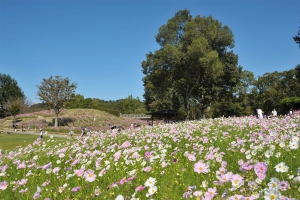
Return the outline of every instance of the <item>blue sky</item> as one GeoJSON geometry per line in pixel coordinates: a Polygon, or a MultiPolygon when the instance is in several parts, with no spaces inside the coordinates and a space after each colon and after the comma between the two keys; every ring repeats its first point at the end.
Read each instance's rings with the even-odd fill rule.
{"type": "Polygon", "coordinates": [[[126,98],[130,95],[143,99],[143,78],[141,62],[146,59],[146,54],[160,49],[155,40],[158,29],[179,10],[188,9],[193,16],[211,16],[230,28],[233,32],[235,41],[234,53],[239,55],[239,64],[245,70],[252,71],[256,77],[269,72],[290,70],[300,63],[300,48],[291,38],[297,34],[300,24],[300,0],[294,0],[138,0],[31,0],[0,0],[0,73],[8,74],[15,79],[30,101],[38,103],[36,85],[40,84],[43,78],[58,75],[69,78],[73,82],[77,83],[76,93],[82,95],[86,98],[97,98],[105,100],[116,100],[126,98]]]}

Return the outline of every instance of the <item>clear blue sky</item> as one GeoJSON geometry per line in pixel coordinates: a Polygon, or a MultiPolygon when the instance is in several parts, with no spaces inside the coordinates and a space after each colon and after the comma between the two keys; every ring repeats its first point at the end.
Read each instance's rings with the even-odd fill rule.
{"type": "Polygon", "coordinates": [[[28,99],[34,102],[38,102],[36,85],[40,84],[43,78],[58,75],[69,78],[73,82],[77,83],[76,93],[81,94],[86,98],[97,98],[105,100],[116,100],[126,98],[130,95],[143,99],[143,78],[141,62],[146,59],[146,53],[160,49],[155,40],[158,29],[179,10],[188,9],[193,16],[211,16],[229,27],[233,31],[235,42],[234,52],[239,55],[239,64],[245,70],[252,71],[256,77],[269,72],[290,70],[300,63],[300,48],[291,38],[297,34],[300,24],[300,0],[294,0],[155,0],[37,0],[0,0],[0,73],[8,74],[16,80],[28,99]]]}

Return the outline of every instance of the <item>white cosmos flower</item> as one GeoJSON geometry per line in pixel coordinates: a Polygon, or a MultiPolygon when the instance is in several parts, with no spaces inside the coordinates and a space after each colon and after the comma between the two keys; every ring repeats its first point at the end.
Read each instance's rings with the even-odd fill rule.
{"type": "Polygon", "coordinates": [[[275,150],[275,146],[273,145],[271,145],[270,148],[271,151],[274,151],[275,150]]]}
{"type": "Polygon", "coordinates": [[[274,153],[270,150],[268,150],[265,152],[265,156],[268,158],[270,158],[273,154],[274,153]]]}
{"type": "Polygon", "coordinates": [[[298,143],[299,141],[299,137],[295,136],[294,135],[291,139],[291,141],[296,142],[298,143]]]}
{"type": "Polygon", "coordinates": [[[251,159],[252,156],[249,154],[247,155],[246,156],[246,157],[248,160],[251,159]]]}
{"type": "Polygon", "coordinates": [[[157,186],[152,186],[150,187],[149,187],[148,191],[150,195],[153,195],[157,190],[157,186]]]}
{"type": "Polygon", "coordinates": [[[289,148],[292,149],[298,149],[299,145],[299,144],[300,143],[296,142],[291,141],[289,144],[289,148]]]}
{"type": "Polygon", "coordinates": [[[118,195],[115,200],[124,200],[124,197],[122,195],[118,195]]]}
{"type": "Polygon", "coordinates": [[[147,179],[145,183],[145,186],[151,187],[155,185],[156,181],[156,178],[153,178],[151,177],[147,179]]]}
{"type": "Polygon", "coordinates": [[[285,143],[284,142],[280,142],[279,145],[281,148],[285,147],[285,143]]]}
{"type": "Polygon", "coordinates": [[[281,152],[278,152],[274,155],[278,158],[281,156],[281,152]]]}
{"type": "Polygon", "coordinates": [[[283,172],[287,172],[289,168],[290,167],[286,166],[284,162],[282,162],[280,163],[275,166],[276,171],[278,172],[282,172],[283,174],[283,172]]]}
{"type": "Polygon", "coordinates": [[[270,189],[265,189],[264,194],[264,199],[267,200],[279,200],[281,199],[281,195],[279,191],[273,188],[268,188],[270,189]]]}
{"type": "Polygon", "coordinates": [[[278,190],[280,184],[280,180],[277,178],[271,178],[269,183],[268,184],[269,188],[273,188],[277,190],[278,190]]]}

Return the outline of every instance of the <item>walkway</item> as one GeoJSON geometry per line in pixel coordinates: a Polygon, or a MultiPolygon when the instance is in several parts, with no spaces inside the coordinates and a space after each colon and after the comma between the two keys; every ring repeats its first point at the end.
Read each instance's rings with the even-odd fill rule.
{"type": "MultiPolygon", "coordinates": [[[[23,132],[19,130],[16,132],[15,133],[13,129],[3,129],[1,130],[0,131],[1,133],[0,134],[9,134],[7,133],[13,134],[17,133],[18,134],[24,134],[35,135],[39,136],[40,134],[38,132],[32,131],[27,131],[27,130],[24,132],[23,132]]],[[[54,137],[65,138],[70,136],[67,134],[53,134],[51,133],[45,134],[45,132],[43,132],[43,136],[48,136],[48,137],[52,136],[54,137]]]]}

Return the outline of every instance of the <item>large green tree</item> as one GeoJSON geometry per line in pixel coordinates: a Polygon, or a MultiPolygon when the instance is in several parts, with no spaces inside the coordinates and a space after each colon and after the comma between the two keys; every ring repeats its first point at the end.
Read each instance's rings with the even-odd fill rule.
{"type": "Polygon", "coordinates": [[[143,72],[145,76],[143,79],[145,92],[144,96],[147,109],[152,110],[154,108],[173,107],[173,99],[179,99],[186,113],[186,119],[191,115],[191,105],[196,106],[202,111],[209,107],[212,101],[218,97],[222,92],[222,87],[232,87],[236,82],[235,78],[230,74],[232,70],[238,74],[237,63],[237,56],[232,53],[228,53],[228,49],[234,47],[234,41],[232,31],[226,26],[211,17],[202,17],[198,15],[193,18],[188,10],[181,10],[176,13],[174,17],[168,20],[167,24],[161,26],[155,39],[161,48],[153,53],[151,52],[146,55],[147,59],[142,62],[143,72]],[[224,64],[229,61],[233,62],[231,66],[224,64]],[[227,80],[223,79],[228,75],[227,80]]]}
{"type": "Polygon", "coordinates": [[[8,108],[14,101],[18,99],[23,99],[25,102],[25,96],[22,90],[18,85],[17,81],[9,75],[0,73],[0,118],[2,118],[6,116],[8,109],[8,108]]]}
{"type": "Polygon", "coordinates": [[[76,87],[77,89],[77,84],[75,83],[71,83],[69,79],[67,78],[63,78],[60,76],[54,76],[56,77],[51,76],[48,80],[44,78],[41,84],[42,85],[37,85],[38,90],[37,94],[38,94],[40,100],[47,104],[48,106],[54,110],[55,114],[55,127],[59,126],[58,125],[58,115],[64,107],[66,102],[69,101],[74,94],[76,87]]]}

